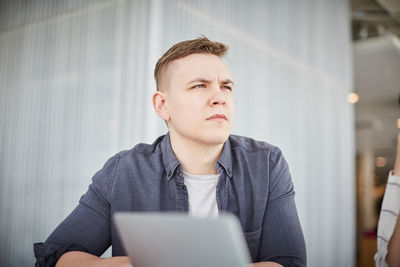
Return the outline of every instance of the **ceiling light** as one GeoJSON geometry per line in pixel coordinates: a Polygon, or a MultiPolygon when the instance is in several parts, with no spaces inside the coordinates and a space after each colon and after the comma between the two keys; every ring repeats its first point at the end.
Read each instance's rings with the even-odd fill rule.
{"type": "Polygon", "coordinates": [[[357,103],[359,100],[359,95],[355,93],[350,93],[348,96],[348,101],[353,104],[357,103]]]}
{"type": "Polygon", "coordinates": [[[379,167],[384,167],[386,164],[386,158],[382,157],[377,157],[376,160],[376,166],[379,167]]]}

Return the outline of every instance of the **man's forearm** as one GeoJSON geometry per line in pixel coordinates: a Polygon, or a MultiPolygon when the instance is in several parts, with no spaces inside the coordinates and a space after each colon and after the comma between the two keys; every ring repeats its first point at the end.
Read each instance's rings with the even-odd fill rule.
{"type": "MultiPolygon", "coordinates": [[[[76,251],[72,251],[64,254],[57,262],[56,267],[64,267],[70,266],[79,267],[83,266],[88,267],[94,266],[99,267],[117,266],[124,267],[128,267],[132,265],[128,257],[122,257],[102,258],[83,252],[76,251]]],[[[260,262],[249,265],[248,267],[283,267],[279,264],[274,262],[260,262]]]]}
{"type": "Polygon", "coordinates": [[[72,251],[64,254],[57,262],[56,267],[67,267],[71,266],[78,267],[86,267],[97,266],[106,267],[110,266],[127,267],[132,266],[128,257],[123,257],[101,258],[84,252],[76,251],[72,251]]]}
{"type": "Polygon", "coordinates": [[[400,247],[400,216],[399,216],[396,223],[393,233],[388,244],[388,252],[386,258],[387,263],[391,266],[400,266],[400,253],[399,255],[400,247]]]}
{"type": "Polygon", "coordinates": [[[248,266],[249,267],[283,267],[283,266],[277,263],[273,262],[258,262],[248,266]]]}

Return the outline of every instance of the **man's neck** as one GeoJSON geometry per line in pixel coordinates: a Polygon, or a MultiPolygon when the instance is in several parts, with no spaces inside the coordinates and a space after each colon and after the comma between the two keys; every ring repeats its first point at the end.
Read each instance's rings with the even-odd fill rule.
{"type": "Polygon", "coordinates": [[[182,165],[184,171],[188,173],[196,175],[209,174],[217,174],[216,163],[221,154],[222,150],[224,144],[209,145],[207,144],[195,142],[196,141],[184,138],[170,133],[171,146],[177,158],[182,165]]]}

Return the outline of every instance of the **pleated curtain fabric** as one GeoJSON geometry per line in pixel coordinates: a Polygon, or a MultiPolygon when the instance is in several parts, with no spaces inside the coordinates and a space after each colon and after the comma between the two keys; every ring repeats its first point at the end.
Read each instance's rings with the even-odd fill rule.
{"type": "Polygon", "coordinates": [[[295,185],[297,205],[307,244],[309,266],[353,266],[355,256],[354,121],[353,107],[345,100],[352,89],[352,73],[349,2],[340,0],[331,1],[251,0],[218,1],[208,0],[188,1],[168,0],[103,0],[93,1],[9,0],[0,3],[0,252],[0,266],[32,266],[34,261],[31,243],[45,240],[50,233],[77,204],[80,197],[86,190],[92,176],[109,157],[140,142],[150,142],[167,131],[163,121],[155,115],[151,103],[151,96],[155,89],[153,70],[157,59],[174,43],[204,35],[211,39],[227,43],[230,48],[225,61],[234,79],[235,117],[233,133],[267,141],[280,147],[288,161],[295,185]]]}

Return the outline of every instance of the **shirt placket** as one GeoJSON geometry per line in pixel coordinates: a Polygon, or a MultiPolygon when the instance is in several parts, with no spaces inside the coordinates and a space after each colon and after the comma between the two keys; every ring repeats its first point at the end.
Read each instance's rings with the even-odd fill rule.
{"type": "Polygon", "coordinates": [[[216,190],[216,198],[217,202],[218,210],[220,214],[226,212],[228,207],[228,193],[227,186],[226,181],[227,183],[227,178],[225,173],[222,168],[221,169],[218,165],[217,170],[220,174],[217,185],[216,190]]]}
{"type": "Polygon", "coordinates": [[[179,167],[179,168],[173,177],[176,184],[177,191],[176,198],[176,210],[182,212],[187,212],[189,211],[188,194],[187,188],[185,184],[184,183],[184,179],[182,173],[181,167],[179,167]]]}

